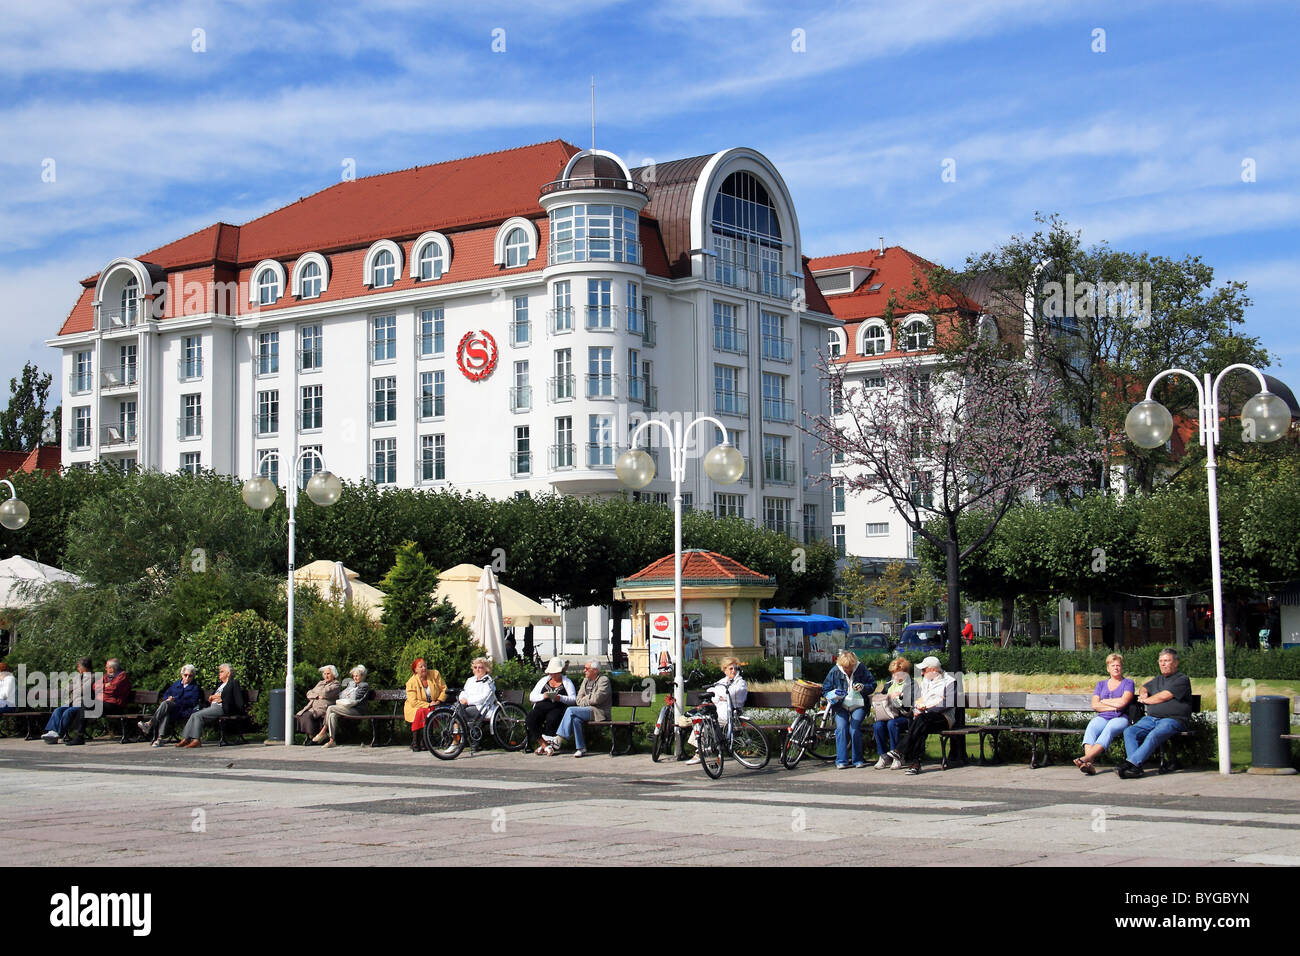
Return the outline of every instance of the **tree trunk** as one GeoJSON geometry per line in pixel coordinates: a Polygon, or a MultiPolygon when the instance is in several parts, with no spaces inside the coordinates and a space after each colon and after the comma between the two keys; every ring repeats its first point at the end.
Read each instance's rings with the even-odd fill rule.
{"type": "Polygon", "coordinates": [[[524,630],[524,643],[522,651],[522,657],[530,663],[534,653],[534,629],[533,625],[527,625],[524,630]]]}
{"type": "Polygon", "coordinates": [[[1035,605],[1031,603],[1028,607],[1027,620],[1027,629],[1031,646],[1036,647],[1040,646],[1041,640],[1041,624],[1040,609],[1035,605]]]}
{"type": "MultiPolygon", "coordinates": [[[[958,529],[955,515],[949,515],[946,546],[947,624],[948,662],[947,672],[957,678],[958,691],[962,690],[962,642],[961,638],[962,610],[959,580],[959,547],[958,529]]],[[[949,758],[950,764],[965,764],[967,756],[964,736],[956,736],[950,739],[949,758]]],[[[956,703],[953,727],[964,727],[964,696],[958,696],[956,703]]]]}
{"type": "Polygon", "coordinates": [[[1151,601],[1147,598],[1140,599],[1143,644],[1148,645],[1152,643],[1151,626],[1151,601]]]}
{"type": "Polygon", "coordinates": [[[614,601],[611,605],[611,669],[616,669],[620,667],[620,661],[622,657],[622,648],[621,625],[628,609],[628,603],[620,601],[614,601]]]}
{"type": "Polygon", "coordinates": [[[1008,644],[1011,643],[1010,639],[1014,626],[1014,611],[1015,607],[1014,596],[1004,596],[1000,599],[1002,604],[1000,627],[1008,633],[1008,644]]]}

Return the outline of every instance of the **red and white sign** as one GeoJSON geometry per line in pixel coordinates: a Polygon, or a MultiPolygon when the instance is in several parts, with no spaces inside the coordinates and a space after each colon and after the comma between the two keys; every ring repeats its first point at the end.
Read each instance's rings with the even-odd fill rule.
{"type": "Polygon", "coordinates": [[[652,637],[667,637],[671,638],[673,636],[672,621],[671,616],[664,614],[656,614],[652,620],[652,637]]]}
{"type": "Polygon", "coordinates": [[[499,354],[498,347],[492,335],[485,330],[473,330],[465,334],[460,341],[457,350],[457,364],[463,374],[471,381],[482,381],[491,375],[497,365],[499,354]]]}

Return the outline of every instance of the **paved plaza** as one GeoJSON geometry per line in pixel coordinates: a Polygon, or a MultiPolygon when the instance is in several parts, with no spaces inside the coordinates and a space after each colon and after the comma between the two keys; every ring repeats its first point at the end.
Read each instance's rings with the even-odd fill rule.
{"type": "Polygon", "coordinates": [[[909,863],[951,865],[1300,865],[1300,778],[1188,772],[1123,781],[1108,770],[1086,779],[1070,765],[1031,770],[1023,765],[930,770],[917,777],[872,769],[839,771],[822,764],[750,772],[729,761],[721,781],[709,781],[697,766],[652,762],[646,754],[541,757],[487,751],[445,763],[401,747],[287,748],[254,744],[183,751],[99,741],[77,748],[1,739],[0,864],[123,865],[186,859],[188,865],[255,864],[409,864],[412,845],[444,847],[449,862],[470,843],[497,863],[770,865],[794,862],[877,863],[891,838],[904,837],[909,863]]]}

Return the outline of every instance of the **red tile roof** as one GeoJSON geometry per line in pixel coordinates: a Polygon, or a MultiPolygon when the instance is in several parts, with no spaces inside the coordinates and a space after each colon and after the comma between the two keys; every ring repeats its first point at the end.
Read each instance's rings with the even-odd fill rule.
{"type": "MultiPolygon", "coordinates": [[[[857,334],[863,320],[882,317],[891,293],[895,295],[895,316],[900,317],[911,312],[925,312],[935,307],[941,312],[963,311],[978,314],[981,310],[975,302],[963,295],[930,296],[922,303],[914,299],[916,277],[925,283],[926,270],[936,268],[933,263],[901,247],[886,247],[884,254],[878,249],[811,258],[808,262],[809,270],[817,272],[858,266],[876,270],[852,292],[829,294],[824,299],[832,315],[843,320],[847,340],[846,361],[861,357],[856,351],[857,334]],[[882,284],[878,290],[870,291],[878,283],[882,284]]],[[[904,354],[896,349],[878,358],[904,354]]]]}
{"type": "MultiPolygon", "coordinates": [[[[762,585],[775,583],[775,579],[758,573],[729,557],[715,552],[700,550],[685,550],[683,554],[682,576],[683,584],[695,582],[731,582],[742,584],[762,585]]],[[[674,578],[674,555],[670,554],[654,562],[636,573],[620,580],[622,584],[672,582],[674,578]]]]}
{"type": "Polygon", "coordinates": [[[17,451],[0,451],[0,475],[16,473],[32,474],[38,470],[47,473],[56,473],[61,468],[61,447],[57,445],[41,445],[29,452],[17,451]]]}

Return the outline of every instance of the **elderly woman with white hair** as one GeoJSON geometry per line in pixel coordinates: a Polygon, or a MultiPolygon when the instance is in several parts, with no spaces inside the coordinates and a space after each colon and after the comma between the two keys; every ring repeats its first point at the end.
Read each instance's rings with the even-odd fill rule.
{"type": "Polygon", "coordinates": [[[337,668],[331,664],[326,664],[318,669],[322,679],[306,693],[307,705],[295,714],[296,729],[307,736],[306,744],[311,746],[313,737],[321,731],[328,708],[338,700],[342,689],[337,668]]]}
{"type": "Polygon", "coordinates": [[[335,747],[340,716],[355,716],[364,713],[367,701],[373,694],[366,680],[368,670],[362,665],[357,665],[351,670],[349,679],[343,683],[337,702],[327,707],[325,714],[325,727],[313,737],[312,741],[327,747],[335,747]]]}
{"type": "Polygon", "coordinates": [[[462,689],[459,701],[466,709],[467,716],[472,719],[489,719],[497,708],[495,681],[491,675],[492,662],[487,657],[476,657],[471,663],[472,676],[462,689]]]}
{"type": "Polygon", "coordinates": [[[144,736],[152,740],[151,747],[160,747],[175,723],[184,723],[201,702],[201,690],[196,679],[196,668],[191,663],[181,667],[180,678],[165,690],[154,714],[149,720],[138,722],[137,727],[144,736]]]}
{"type": "Polygon", "coordinates": [[[208,706],[194,711],[186,722],[178,747],[196,748],[201,746],[200,737],[207,722],[246,714],[247,699],[244,691],[234,676],[232,665],[228,663],[223,663],[218,666],[218,678],[220,682],[213,694],[207,697],[208,706]]]}
{"type": "Polygon", "coordinates": [[[956,701],[956,680],[953,675],[945,673],[937,657],[927,656],[919,665],[923,678],[916,692],[913,707],[914,717],[908,729],[900,739],[896,749],[889,751],[887,755],[892,761],[892,769],[906,768],[906,774],[913,775],[921,773],[921,763],[929,734],[951,728],[955,717],[956,701]]]}

